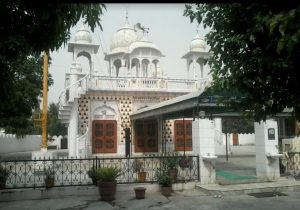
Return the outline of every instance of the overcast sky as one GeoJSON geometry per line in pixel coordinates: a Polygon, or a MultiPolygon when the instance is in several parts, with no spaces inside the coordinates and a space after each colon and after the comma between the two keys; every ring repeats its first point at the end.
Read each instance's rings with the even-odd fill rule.
{"type": "MultiPolygon", "coordinates": [[[[104,59],[104,52],[110,51],[110,44],[114,33],[124,25],[127,8],[129,24],[133,27],[133,25],[139,22],[143,26],[150,28],[148,39],[158,46],[166,57],[162,58],[162,70],[167,73],[167,76],[171,78],[181,78],[183,79],[187,77],[186,61],[180,57],[189,51],[189,45],[192,39],[195,37],[197,28],[201,39],[209,30],[204,30],[202,26],[197,27],[196,22],[191,23],[188,17],[183,16],[184,4],[106,4],[107,8],[102,17],[101,23],[103,30],[102,32],[98,26],[93,34],[93,43],[101,45],[97,54],[98,59],[94,61],[94,68],[101,73],[107,72],[108,63],[104,59]]],[[[49,67],[49,71],[52,75],[54,81],[53,85],[49,87],[48,98],[48,104],[53,102],[57,103],[60,94],[64,88],[65,73],[69,73],[72,60],[72,53],[67,52],[67,46],[62,46],[59,50],[51,53],[52,63],[49,67]]],[[[70,41],[74,41],[75,33],[84,25],[80,21],[71,31],[72,33],[70,41]]],[[[83,71],[88,73],[87,66],[87,58],[80,58],[79,61],[82,62],[83,71]]],[[[91,28],[85,27],[89,30],[91,28]]]]}

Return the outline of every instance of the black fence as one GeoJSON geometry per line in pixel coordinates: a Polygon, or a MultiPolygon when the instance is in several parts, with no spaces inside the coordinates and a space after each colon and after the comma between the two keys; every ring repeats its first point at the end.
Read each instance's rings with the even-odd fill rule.
{"type": "Polygon", "coordinates": [[[92,180],[87,173],[91,168],[110,167],[117,167],[122,171],[122,175],[116,179],[118,183],[133,183],[144,182],[153,183],[157,181],[155,175],[157,170],[160,170],[164,164],[173,164],[176,171],[176,177],[172,180],[175,182],[184,182],[188,181],[199,180],[200,176],[199,171],[199,156],[149,156],[145,157],[115,158],[102,158],[72,159],[31,160],[24,160],[4,161],[0,162],[1,166],[9,171],[9,174],[5,184],[5,189],[30,188],[36,188],[45,187],[45,172],[52,172],[55,179],[54,186],[58,187],[65,186],[72,186],[93,185],[92,180]],[[141,171],[145,175],[145,179],[140,179],[141,171]]]}

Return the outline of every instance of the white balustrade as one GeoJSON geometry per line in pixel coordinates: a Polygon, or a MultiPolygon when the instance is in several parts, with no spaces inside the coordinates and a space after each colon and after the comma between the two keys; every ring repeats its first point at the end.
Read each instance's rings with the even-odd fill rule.
{"type": "Polygon", "coordinates": [[[89,89],[100,90],[121,90],[125,91],[129,90],[134,91],[143,91],[150,90],[157,91],[164,90],[180,92],[190,92],[197,89],[203,88],[211,83],[211,79],[207,78],[203,78],[198,80],[178,79],[156,78],[127,77],[120,77],[98,76],[88,74],[84,75],[81,74],[76,82],[71,85],[68,78],[65,84],[69,84],[61,94],[59,98],[60,111],[63,106],[68,106],[69,102],[73,102],[74,98],[79,98],[83,94],[89,89]]]}

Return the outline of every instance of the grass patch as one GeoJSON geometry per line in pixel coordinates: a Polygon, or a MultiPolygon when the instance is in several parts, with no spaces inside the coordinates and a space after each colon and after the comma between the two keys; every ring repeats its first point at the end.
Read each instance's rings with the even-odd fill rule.
{"type": "Polygon", "coordinates": [[[220,170],[216,170],[216,176],[220,176],[226,178],[224,179],[233,180],[243,180],[252,179],[256,179],[256,177],[254,176],[244,176],[228,172],[220,170]]]}

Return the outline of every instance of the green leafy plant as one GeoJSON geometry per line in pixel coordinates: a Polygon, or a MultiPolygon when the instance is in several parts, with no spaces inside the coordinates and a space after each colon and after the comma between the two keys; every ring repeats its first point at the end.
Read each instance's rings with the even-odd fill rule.
{"type": "Polygon", "coordinates": [[[5,184],[10,172],[11,171],[1,165],[0,166],[0,188],[4,188],[5,186],[5,184]]]}
{"type": "Polygon", "coordinates": [[[97,170],[93,167],[87,171],[87,175],[88,173],[89,178],[93,178],[97,177],[97,170]]]}
{"type": "Polygon", "coordinates": [[[166,167],[170,169],[176,168],[177,167],[179,162],[178,160],[178,156],[174,155],[166,157],[165,156],[162,160],[162,162],[165,166],[166,167]]]}
{"type": "Polygon", "coordinates": [[[97,176],[97,180],[105,182],[112,182],[116,181],[116,178],[122,175],[122,173],[120,169],[116,167],[101,167],[103,168],[99,168],[96,170],[97,176]]]}
{"type": "Polygon", "coordinates": [[[44,178],[46,188],[48,189],[54,186],[55,178],[55,173],[53,169],[54,168],[49,168],[51,167],[47,168],[44,169],[45,179],[44,178]]]}
{"type": "Polygon", "coordinates": [[[87,173],[90,179],[91,177],[92,180],[94,185],[97,185],[97,172],[96,168],[93,167],[87,171],[87,173]]]}
{"type": "Polygon", "coordinates": [[[172,179],[170,175],[169,174],[168,170],[165,168],[161,168],[163,169],[157,169],[156,172],[155,176],[156,176],[157,181],[160,185],[164,187],[168,187],[172,185],[172,179]]]}
{"type": "Polygon", "coordinates": [[[48,169],[44,169],[45,179],[54,179],[55,177],[55,173],[52,168],[46,168],[48,169]]]}

